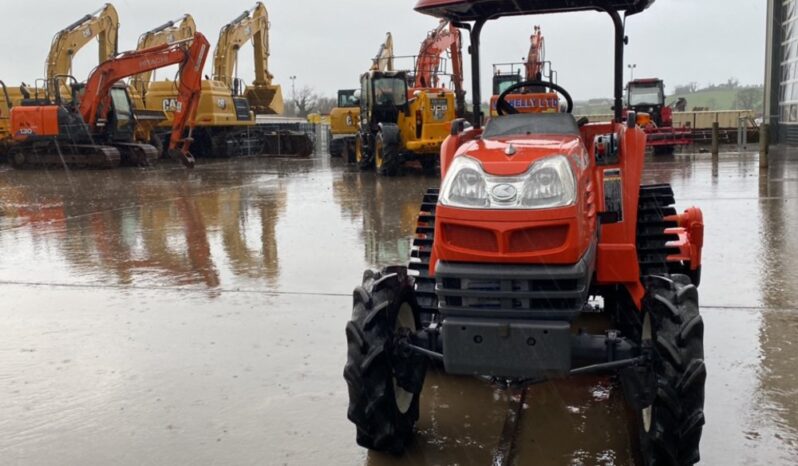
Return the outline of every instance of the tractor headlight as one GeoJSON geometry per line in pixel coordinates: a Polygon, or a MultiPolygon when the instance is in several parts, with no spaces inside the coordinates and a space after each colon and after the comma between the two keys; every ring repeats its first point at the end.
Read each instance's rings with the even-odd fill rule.
{"type": "Polygon", "coordinates": [[[485,173],[480,163],[471,157],[463,156],[455,158],[443,183],[440,200],[443,205],[466,208],[519,209],[540,209],[562,207],[574,204],[576,198],[575,177],[569,161],[565,156],[558,155],[536,161],[524,174],[513,176],[496,176],[485,173]]]}

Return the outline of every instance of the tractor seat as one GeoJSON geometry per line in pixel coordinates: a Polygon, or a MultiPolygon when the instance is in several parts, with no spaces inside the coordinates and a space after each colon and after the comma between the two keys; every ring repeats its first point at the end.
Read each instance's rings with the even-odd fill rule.
{"type": "Polygon", "coordinates": [[[570,135],[579,136],[580,132],[577,123],[572,114],[566,113],[520,113],[491,118],[487,123],[482,136],[483,139],[492,139],[510,136],[543,135],[570,135]]]}

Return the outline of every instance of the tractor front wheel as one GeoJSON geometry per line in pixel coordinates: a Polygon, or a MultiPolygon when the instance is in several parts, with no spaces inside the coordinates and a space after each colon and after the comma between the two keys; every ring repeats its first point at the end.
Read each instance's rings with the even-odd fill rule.
{"type": "Polygon", "coordinates": [[[646,278],[647,292],[643,304],[643,323],[641,333],[641,347],[651,349],[653,357],[653,371],[652,386],[653,402],[639,411],[639,432],[643,464],[647,466],[680,466],[693,465],[700,460],[699,445],[705,420],[703,411],[706,375],[703,342],[704,325],[699,310],[697,289],[686,276],[677,274],[669,276],[652,276],[646,278]]]}
{"type": "Polygon", "coordinates": [[[362,136],[358,135],[356,138],[354,154],[356,163],[361,170],[366,170],[370,168],[373,163],[373,159],[366,151],[363,141],[362,136]]]}
{"type": "Polygon", "coordinates": [[[419,415],[419,400],[426,370],[426,358],[403,348],[400,342],[419,329],[419,309],[413,296],[413,283],[405,267],[394,267],[376,271],[365,271],[362,286],[355,289],[352,319],[346,326],[348,357],[344,372],[349,394],[348,418],[357,426],[357,443],[366,448],[398,454],[402,453],[412,436],[414,427],[419,415]]]}
{"type": "Polygon", "coordinates": [[[397,145],[384,137],[381,131],[377,136],[375,144],[374,157],[375,168],[378,174],[386,176],[394,176],[397,174],[399,166],[399,151],[397,145]]]}

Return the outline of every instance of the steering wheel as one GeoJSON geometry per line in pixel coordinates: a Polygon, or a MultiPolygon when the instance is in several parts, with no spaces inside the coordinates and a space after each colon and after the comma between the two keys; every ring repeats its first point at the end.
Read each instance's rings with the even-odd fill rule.
{"type": "Polygon", "coordinates": [[[519,82],[509,87],[499,96],[496,105],[497,115],[518,114],[518,110],[506,101],[507,96],[517,90],[528,87],[543,87],[561,94],[565,99],[567,103],[567,107],[566,112],[571,114],[574,106],[572,98],[566,90],[558,85],[551,82],[545,81],[530,80],[519,82]]]}

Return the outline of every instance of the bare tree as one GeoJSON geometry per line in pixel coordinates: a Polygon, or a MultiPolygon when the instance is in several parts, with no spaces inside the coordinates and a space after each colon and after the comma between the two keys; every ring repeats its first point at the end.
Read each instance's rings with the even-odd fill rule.
{"type": "Polygon", "coordinates": [[[325,115],[330,113],[333,108],[337,106],[337,99],[329,97],[323,97],[319,96],[317,100],[316,108],[319,113],[325,115]]]}
{"type": "Polygon", "coordinates": [[[762,88],[754,87],[742,89],[737,92],[735,107],[741,110],[751,110],[761,105],[764,97],[764,93],[762,88]]]}
{"type": "Polygon", "coordinates": [[[314,112],[318,104],[318,97],[313,88],[308,86],[304,86],[295,93],[294,100],[294,104],[296,116],[303,118],[306,118],[309,114],[314,112]]]}

